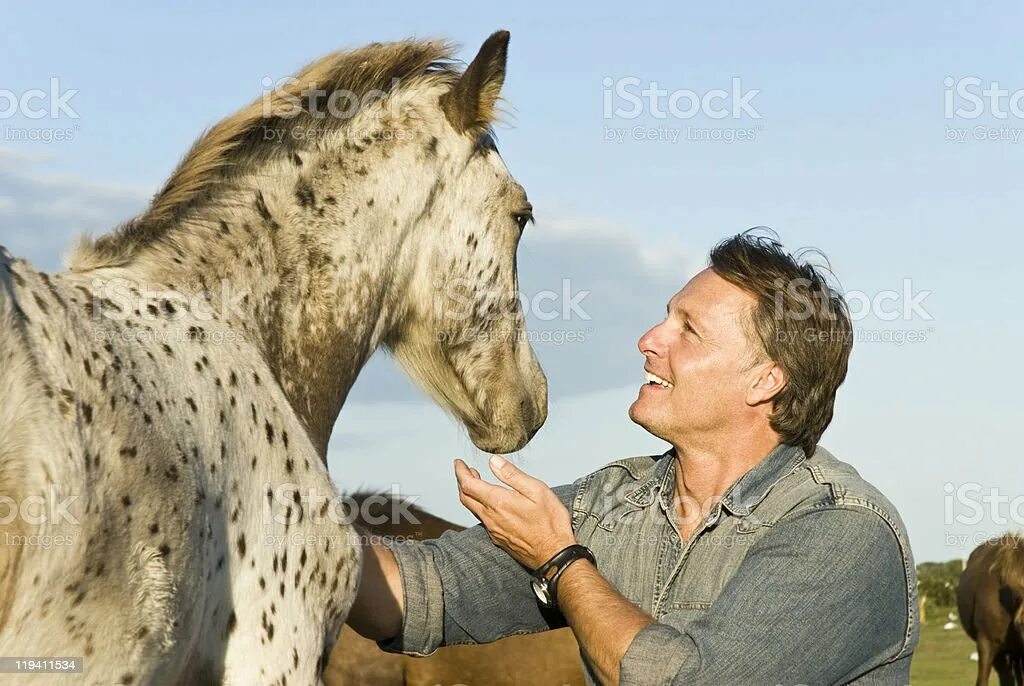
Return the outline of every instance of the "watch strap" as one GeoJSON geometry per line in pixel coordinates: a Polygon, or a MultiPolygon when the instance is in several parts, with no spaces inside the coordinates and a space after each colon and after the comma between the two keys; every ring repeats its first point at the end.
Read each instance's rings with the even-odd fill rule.
{"type": "Polygon", "coordinates": [[[586,546],[579,544],[573,544],[561,550],[531,574],[535,577],[546,580],[552,606],[557,606],[557,581],[567,567],[578,559],[586,559],[596,566],[596,560],[592,551],[586,546]],[[552,568],[556,571],[549,579],[548,574],[552,568]]]}

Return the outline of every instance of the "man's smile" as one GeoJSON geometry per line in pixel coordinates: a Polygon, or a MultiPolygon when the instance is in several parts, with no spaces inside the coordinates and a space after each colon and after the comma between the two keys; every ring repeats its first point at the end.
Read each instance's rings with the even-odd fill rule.
{"type": "Polygon", "coordinates": [[[649,371],[645,370],[645,377],[647,384],[645,385],[657,385],[669,389],[674,387],[672,383],[649,371]]]}

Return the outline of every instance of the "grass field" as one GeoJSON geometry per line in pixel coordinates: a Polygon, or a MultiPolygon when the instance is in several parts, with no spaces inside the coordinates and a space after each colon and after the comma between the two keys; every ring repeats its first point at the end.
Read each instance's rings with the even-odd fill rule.
{"type": "Polygon", "coordinates": [[[955,629],[947,631],[943,629],[949,609],[937,608],[928,608],[929,623],[922,625],[920,645],[912,662],[911,671],[911,682],[913,686],[954,686],[974,684],[977,673],[977,663],[968,659],[969,655],[975,650],[974,644],[959,625],[955,629]]]}

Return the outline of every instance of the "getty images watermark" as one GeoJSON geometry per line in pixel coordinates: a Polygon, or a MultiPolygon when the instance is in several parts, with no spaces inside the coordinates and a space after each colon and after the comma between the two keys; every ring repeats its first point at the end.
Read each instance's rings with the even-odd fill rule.
{"type": "Polygon", "coordinates": [[[972,123],[966,126],[945,125],[945,139],[950,142],[965,143],[973,141],[984,142],[1006,142],[1016,144],[1024,140],[1024,88],[1010,89],[1003,86],[999,81],[982,79],[976,76],[955,77],[947,75],[943,81],[944,119],[948,122],[959,121],[972,123]]]}
{"type": "Polygon", "coordinates": [[[740,77],[732,77],[728,88],[715,88],[699,91],[687,88],[666,89],[657,81],[646,81],[636,76],[615,78],[607,76],[602,79],[603,93],[603,117],[606,121],[617,120],[635,121],[642,118],[657,120],[657,125],[653,126],[637,122],[630,126],[604,126],[603,139],[610,142],[645,141],[676,143],[683,141],[713,141],[729,143],[753,140],[764,127],[760,123],[762,116],[754,102],[760,90],[745,87],[740,77]],[[732,126],[698,126],[692,123],[699,120],[712,120],[725,123],[732,122],[732,126]],[[672,122],[688,122],[685,126],[665,125],[672,122]],[[750,122],[747,126],[736,126],[739,121],[750,122]]]}

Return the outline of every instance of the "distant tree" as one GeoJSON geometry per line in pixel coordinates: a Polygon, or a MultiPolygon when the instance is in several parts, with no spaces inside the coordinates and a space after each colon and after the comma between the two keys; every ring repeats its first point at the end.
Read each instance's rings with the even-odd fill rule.
{"type": "Polygon", "coordinates": [[[945,562],[925,562],[917,565],[917,579],[918,593],[927,597],[929,606],[935,607],[948,608],[955,606],[956,600],[956,589],[962,569],[962,561],[958,559],[945,562]]]}

